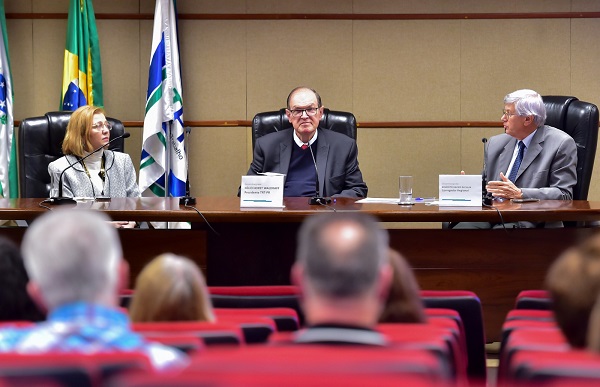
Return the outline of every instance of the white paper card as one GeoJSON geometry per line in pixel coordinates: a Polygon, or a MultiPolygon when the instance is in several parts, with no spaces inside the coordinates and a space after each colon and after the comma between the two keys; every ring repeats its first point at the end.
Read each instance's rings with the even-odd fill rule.
{"type": "Polygon", "coordinates": [[[242,176],[240,195],[240,207],[269,208],[283,208],[284,174],[269,173],[260,175],[250,175],[242,176]]]}
{"type": "Polygon", "coordinates": [[[482,175],[439,175],[439,206],[482,206],[482,175]]]}

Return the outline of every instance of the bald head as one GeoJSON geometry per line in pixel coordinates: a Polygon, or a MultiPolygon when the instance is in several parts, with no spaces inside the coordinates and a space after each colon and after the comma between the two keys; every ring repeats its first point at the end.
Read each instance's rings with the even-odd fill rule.
{"type": "Polygon", "coordinates": [[[310,217],[304,222],[299,233],[297,253],[297,263],[303,266],[304,277],[314,290],[322,295],[334,298],[344,298],[358,296],[368,292],[376,287],[379,277],[379,273],[387,258],[388,239],[387,232],[381,229],[375,219],[368,215],[357,213],[328,213],[310,217]]]}

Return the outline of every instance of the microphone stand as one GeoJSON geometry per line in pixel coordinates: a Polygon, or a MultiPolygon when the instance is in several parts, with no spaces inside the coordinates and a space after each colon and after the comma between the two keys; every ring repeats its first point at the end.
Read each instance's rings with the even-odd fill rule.
{"type": "Polygon", "coordinates": [[[315,195],[309,199],[309,205],[326,205],[331,203],[331,199],[320,196],[320,190],[319,175],[315,157],[313,152],[311,144],[308,145],[310,151],[314,166],[315,166],[316,176],[316,186],[315,195]]]}
{"type": "Polygon", "coordinates": [[[487,184],[487,178],[486,163],[487,151],[486,144],[488,140],[485,137],[481,139],[483,144],[484,150],[483,168],[482,175],[482,204],[485,206],[491,206],[493,198],[491,194],[487,192],[486,186],[487,184]]]}
{"type": "Polygon", "coordinates": [[[186,193],[184,197],[180,197],[179,202],[180,205],[195,205],[196,201],[195,197],[190,197],[190,190],[189,167],[189,163],[188,144],[189,136],[191,132],[191,128],[188,126],[184,128],[184,151],[186,159],[186,193]]]}
{"type": "Polygon", "coordinates": [[[100,147],[99,147],[87,155],[77,160],[77,161],[70,165],[62,171],[59,177],[59,182],[58,197],[54,197],[49,199],[51,203],[59,205],[70,204],[74,204],[77,202],[71,197],[63,197],[63,177],[65,172],[69,169],[75,166],[76,164],[81,163],[88,157],[104,148],[114,141],[122,138],[126,138],[130,137],[130,133],[126,132],[112,139],[108,142],[100,147]]]}

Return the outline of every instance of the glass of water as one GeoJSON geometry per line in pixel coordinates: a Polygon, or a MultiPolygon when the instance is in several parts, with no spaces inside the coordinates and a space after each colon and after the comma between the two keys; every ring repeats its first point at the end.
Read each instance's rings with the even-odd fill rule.
{"type": "Polygon", "coordinates": [[[412,196],[413,184],[413,176],[399,176],[399,197],[401,205],[406,205],[413,204],[412,196]]]}

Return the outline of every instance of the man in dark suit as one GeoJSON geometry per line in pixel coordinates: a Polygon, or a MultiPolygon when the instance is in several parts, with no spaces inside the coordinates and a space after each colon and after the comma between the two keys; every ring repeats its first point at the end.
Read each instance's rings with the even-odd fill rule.
{"type": "Polygon", "coordinates": [[[358,152],[356,142],[348,136],[318,127],[323,113],[323,108],[319,94],[315,90],[305,87],[297,87],[288,95],[286,114],[293,128],[266,135],[257,139],[255,145],[253,159],[247,174],[254,175],[265,172],[281,173],[286,175],[284,189],[284,197],[308,197],[316,194],[317,169],[318,173],[320,196],[366,197],[368,189],[363,180],[357,157],[358,152]]]}
{"type": "MultiPolygon", "coordinates": [[[[576,169],[577,159],[576,145],[572,137],[560,130],[544,124],[546,117],[546,109],[541,97],[536,91],[524,89],[516,91],[505,96],[503,113],[501,118],[505,133],[493,137],[488,141],[485,162],[485,173],[489,180],[486,187],[496,200],[528,198],[562,200],[571,200],[577,177],[576,169]]],[[[461,223],[454,228],[474,228],[486,228],[503,226],[486,223],[461,223]]],[[[529,222],[519,222],[518,227],[536,227],[536,224],[529,222]]],[[[546,225],[547,226],[560,226],[560,224],[546,225]]]]}

